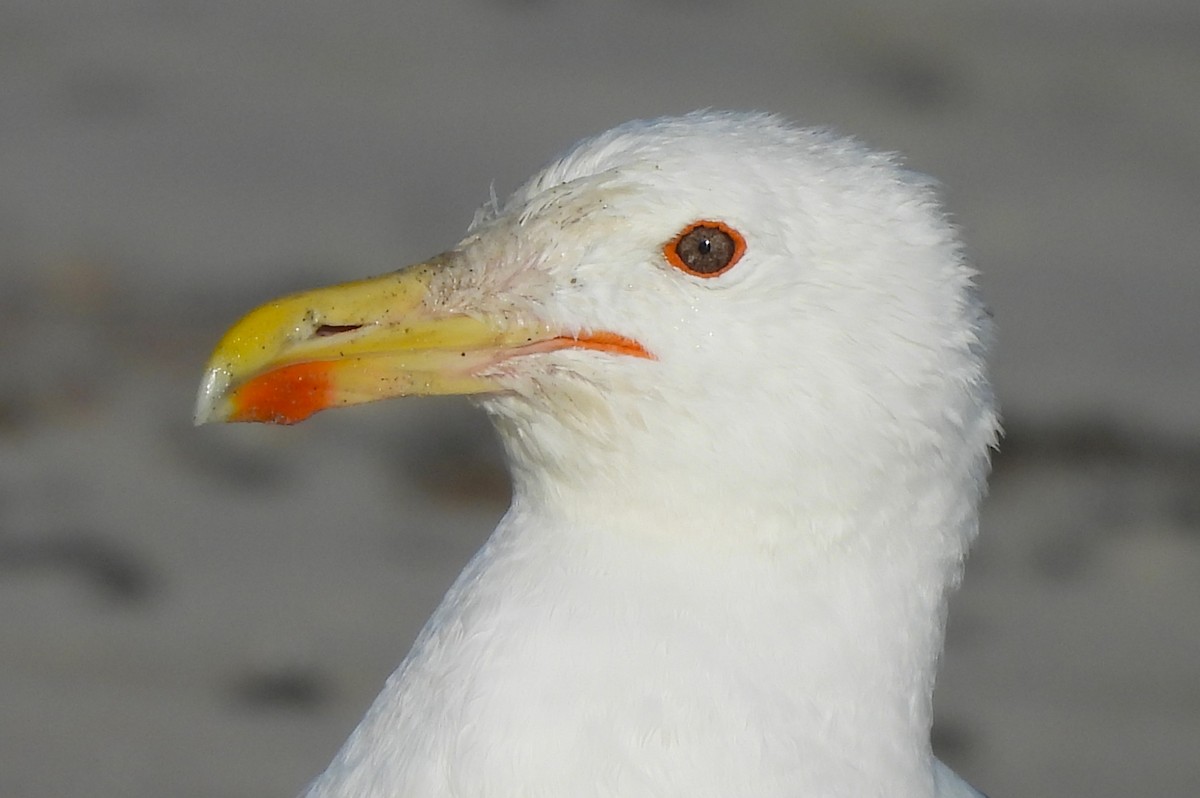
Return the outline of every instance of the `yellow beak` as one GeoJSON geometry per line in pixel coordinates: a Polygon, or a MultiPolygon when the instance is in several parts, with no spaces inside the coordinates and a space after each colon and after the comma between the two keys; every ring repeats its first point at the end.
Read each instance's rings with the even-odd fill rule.
{"type": "Polygon", "coordinates": [[[254,421],[289,424],[298,422],[321,410],[407,395],[474,394],[504,390],[488,369],[513,357],[576,347],[647,358],[652,357],[639,343],[609,332],[563,332],[513,313],[495,313],[485,316],[441,312],[429,289],[434,273],[447,264],[441,257],[384,276],[296,294],[269,302],[251,312],[225,334],[210,358],[197,400],[194,422],[201,424],[213,421],[254,421]]]}

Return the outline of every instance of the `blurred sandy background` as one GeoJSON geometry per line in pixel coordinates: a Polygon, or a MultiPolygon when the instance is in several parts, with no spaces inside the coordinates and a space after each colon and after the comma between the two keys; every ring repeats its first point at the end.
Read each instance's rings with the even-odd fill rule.
{"type": "Polygon", "coordinates": [[[458,570],[504,510],[508,487],[485,421],[465,401],[416,400],[324,415],[298,428],[191,428],[193,394],[207,353],[227,324],[256,303],[286,290],[382,272],[452,246],[493,183],[501,194],[575,140],[624,120],[706,107],[759,108],[854,134],[942,180],[1003,331],[994,369],[1010,428],[963,591],[955,598],[937,704],[936,746],[946,759],[991,796],[1200,795],[1200,11],[1194,0],[1002,0],[974,3],[463,0],[435,3],[250,0],[0,1],[0,797],[292,796],[327,763],[458,570]]]}

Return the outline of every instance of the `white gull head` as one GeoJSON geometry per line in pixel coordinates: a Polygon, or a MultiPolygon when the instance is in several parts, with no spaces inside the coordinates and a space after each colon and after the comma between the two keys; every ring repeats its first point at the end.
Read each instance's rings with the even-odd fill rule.
{"type": "MultiPolygon", "coordinates": [[[[956,237],[927,180],[847,139],[794,127],[767,115],[705,112],[621,126],[580,144],[504,201],[485,208],[459,246],[422,268],[420,311],[429,317],[482,320],[508,337],[461,354],[472,362],[469,385],[439,376],[388,393],[476,393],[501,434],[514,478],[514,505],[456,584],[356,731],[308,794],[314,798],[541,796],[651,797],[918,796],[972,794],[930,754],[931,696],[947,601],[972,538],[998,423],[984,362],[991,326],[956,237]]],[[[311,321],[306,336],[363,336],[364,321],[311,321]]],[[[237,415],[222,392],[201,395],[202,415],[237,415]]],[[[235,381],[239,363],[213,362],[235,381]]]]}

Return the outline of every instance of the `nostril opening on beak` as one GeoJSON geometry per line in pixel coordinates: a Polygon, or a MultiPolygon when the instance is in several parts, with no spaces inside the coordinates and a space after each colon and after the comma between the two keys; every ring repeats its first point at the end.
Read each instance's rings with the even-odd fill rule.
{"type": "Polygon", "coordinates": [[[313,337],[326,337],[354,331],[364,326],[360,324],[340,325],[335,325],[321,324],[313,332],[313,337]]]}

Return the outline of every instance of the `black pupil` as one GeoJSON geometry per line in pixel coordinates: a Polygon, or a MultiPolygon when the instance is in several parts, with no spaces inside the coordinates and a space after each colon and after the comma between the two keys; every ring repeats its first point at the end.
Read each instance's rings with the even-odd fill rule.
{"type": "Polygon", "coordinates": [[[732,260],[736,247],[730,235],[717,227],[700,226],[689,231],[680,238],[676,245],[676,253],[682,263],[692,272],[698,274],[712,274],[723,270],[732,260]]]}

